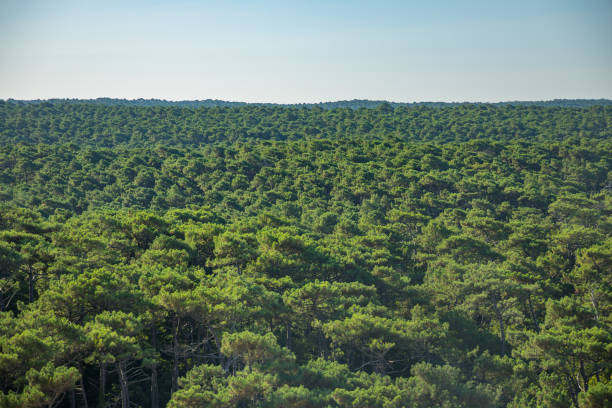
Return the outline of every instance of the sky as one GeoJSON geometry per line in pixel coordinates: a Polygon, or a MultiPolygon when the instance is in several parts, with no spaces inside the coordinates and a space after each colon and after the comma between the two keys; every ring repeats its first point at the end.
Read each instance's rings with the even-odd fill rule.
{"type": "Polygon", "coordinates": [[[546,100],[558,98],[612,98],[612,0],[497,0],[347,1],[333,0],[237,1],[41,0],[0,0],[0,99],[93,98],[99,97],[154,98],[173,100],[217,99],[252,102],[300,103],[354,99],[387,100],[401,102],[426,101],[471,101],[546,100]]]}

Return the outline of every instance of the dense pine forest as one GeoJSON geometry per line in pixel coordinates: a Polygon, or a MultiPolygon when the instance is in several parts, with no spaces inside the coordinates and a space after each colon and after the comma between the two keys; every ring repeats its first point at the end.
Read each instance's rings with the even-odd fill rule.
{"type": "Polygon", "coordinates": [[[612,399],[612,105],[552,106],[500,104],[333,106],[147,106],[66,101],[23,103],[0,101],[0,407],[355,407],[539,407],[611,407],[612,399]]]}
{"type": "MultiPolygon", "coordinates": [[[[22,100],[8,99],[7,102],[21,105],[46,103],[51,104],[93,104],[111,106],[121,106],[144,107],[160,106],[189,107],[193,108],[204,107],[222,107],[257,106],[298,108],[303,107],[319,107],[324,109],[347,108],[355,109],[364,108],[376,108],[384,104],[395,108],[403,106],[414,107],[449,107],[463,105],[474,105],[474,103],[462,102],[393,102],[377,100],[358,99],[328,102],[284,104],[272,103],[253,103],[229,101],[215,99],[170,101],[161,99],[129,99],[107,98],[98,98],[94,99],[68,99],[22,100]]],[[[564,107],[575,107],[608,106],[612,105],[612,100],[608,99],[555,99],[546,101],[513,101],[489,103],[490,106],[502,106],[506,105],[521,106],[564,107]]],[[[484,103],[477,103],[484,106],[484,103]]]]}

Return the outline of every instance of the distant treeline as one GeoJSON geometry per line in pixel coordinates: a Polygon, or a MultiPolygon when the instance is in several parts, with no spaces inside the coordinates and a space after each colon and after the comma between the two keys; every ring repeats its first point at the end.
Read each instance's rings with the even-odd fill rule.
{"type": "Polygon", "coordinates": [[[377,139],[392,137],[405,141],[459,142],[485,138],[500,141],[521,139],[532,140],[561,140],[571,137],[604,139],[612,136],[612,106],[593,106],[589,108],[572,108],[529,106],[499,106],[470,104],[440,108],[381,105],[374,109],[348,109],[294,108],[274,106],[209,107],[192,108],[154,106],[148,107],[99,105],[67,102],[59,103],[21,104],[0,102],[0,144],[26,143],[31,144],[75,143],[81,145],[104,147],[124,146],[133,147],[144,147],[159,143],[170,146],[198,146],[216,142],[231,142],[257,139],[270,140],[332,139],[353,138],[377,139]]]}
{"type": "Polygon", "coordinates": [[[22,100],[8,99],[7,102],[18,104],[39,104],[43,103],[62,104],[79,104],[83,103],[112,106],[127,106],[148,107],[152,106],[196,108],[203,107],[236,107],[249,105],[260,106],[305,107],[309,108],[318,107],[325,109],[347,108],[354,109],[366,108],[370,109],[379,107],[381,105],[388,105],[392,107],[412,107],[421,106],[442,108],[463,105],[484,105],[503,106],[508,105],[523,106],[560,107],[587,108],[593,106],[612,106],[612,100],[608,99],[558,99],[543,101],[510,101],[490,103],[484,102],[395,102],[380,100],[357,99],[349,100],[312,103],[279,104],[273,103],[251,103],[235,101],[227,101],[215,99],[173,101],[161,99],[129,99],[107,98],[85,99],[64,99],[54,98],[52,99],[22,100]]]}

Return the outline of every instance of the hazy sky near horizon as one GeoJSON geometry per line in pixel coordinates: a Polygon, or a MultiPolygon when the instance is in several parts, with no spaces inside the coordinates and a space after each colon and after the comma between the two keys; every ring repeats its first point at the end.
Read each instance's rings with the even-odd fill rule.
{"type": "Polygon", "coordinates": [[[612,98],[612,0],[388,1],[152,1],[0,0],[0,99],[14,99],[114,97],[183,100],[212,98],[237,101],[291,103],[354,99],[382,99],[396,101],[471,101],[538,100],[560,98],[612,98]]]}

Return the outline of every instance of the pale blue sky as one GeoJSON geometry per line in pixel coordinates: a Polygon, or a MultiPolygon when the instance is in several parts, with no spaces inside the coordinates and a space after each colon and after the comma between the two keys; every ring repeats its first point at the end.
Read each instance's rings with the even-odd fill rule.
{"type": "Polygon", "coordinates": [[[208,98],[253,102],[313,102],[359,98],[401,101],[472,101],[537,100],[559,98],[612,98],[612,0],[402,1],[130,1],[0,0],[0,98],[32,99],[41,98],[90,98],[106,96],[123,98],[204,99],[208,98]]]}

